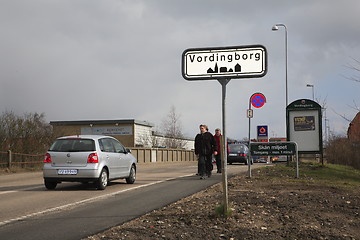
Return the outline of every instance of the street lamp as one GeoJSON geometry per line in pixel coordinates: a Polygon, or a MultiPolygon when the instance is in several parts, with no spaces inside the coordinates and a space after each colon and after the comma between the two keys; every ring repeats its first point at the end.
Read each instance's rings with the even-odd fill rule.
{"type": "Polygon", "coordinates": [[[305,86],[313,88],[312,89],[312,98],[314,102],[314,85],[312,84],[308,84],[305,86]]]}
{"type": "Polygon", "coordinates": [[[277,24],[272,27],[272,31],[276,31],[279,30],[279,27],[284,27],[285,31],[285,55],[286,73],[286,108],[288,104],[288,47],[287,32],[287,28],[285,24],[277,24]]]}

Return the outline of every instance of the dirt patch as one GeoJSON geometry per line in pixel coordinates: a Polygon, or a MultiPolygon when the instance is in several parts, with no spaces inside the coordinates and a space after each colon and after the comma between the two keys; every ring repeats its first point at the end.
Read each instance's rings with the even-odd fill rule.
{"type": "Polygon", "coordinates": [[[239,176],[229,179],[229,203],[232,212],[231,216],[226,218],[216,214],[216,208],[222,204],[222,184],[217,184],[205,190],[158,210],[154,211],[134,220],[108,230],[104,232],[87,238],[89,240],[122,239],[232,239],[247,239],[252,240],[265,239],[269,240],[284,239],[360,239],[360,188],[350,189],[319,184],[310,177],[303,177],[300,181],[293,179],[293,176],[271,177],[275,173],[270,167],[260,171],[255,171],[251,179],[244,176],[239,176]]]}

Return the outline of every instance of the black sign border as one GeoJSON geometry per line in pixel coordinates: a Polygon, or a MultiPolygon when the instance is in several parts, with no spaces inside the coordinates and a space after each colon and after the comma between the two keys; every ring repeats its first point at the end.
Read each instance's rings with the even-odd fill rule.
{"type": "Polygon", "coordinates": [[[268,68],[267,65],[268,62],[267,57],[267,49],[262,45],[259,44],[255,45],[233,46],[222,47],[218,47],[196,48],[191,48],[187,49],[182,53],[181,70],[183,78],[189,81],[204,80],[215,80],[228,79],[249,78],[259,78],[264,77],[267,73],[268,68]],[[260,74],[253,74],[235,75],[231,75],[223,76],[219,75],[215,76],[199,77],[190,77],[186,76],[185,71],[185,54],[190,51],[213,51],[231,49],[240,49],[243,48],[262,48],[264,49],[265,67],[264,72],[260,74]]]}

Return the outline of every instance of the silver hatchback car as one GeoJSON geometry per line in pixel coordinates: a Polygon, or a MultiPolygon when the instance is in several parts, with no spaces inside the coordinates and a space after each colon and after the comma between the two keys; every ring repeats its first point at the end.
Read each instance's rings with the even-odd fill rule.
{"type": "Polygon", "coordinates": [[[79,135],[75,136],[69,136],[58,138],[51,146],[45,156],[43,170],[44,184],[47,189],[55,189],[58,183],[65,182],[81,182],[85,183],[94,182],[97,189],[104,190],[110,180],[119,179],[126,179],[127,183],[131,184],[135,182],[136,177],[137,159],[131,154],[129,149],[125,148],[118,140],[110,136],[94,135],[79,135]]]}

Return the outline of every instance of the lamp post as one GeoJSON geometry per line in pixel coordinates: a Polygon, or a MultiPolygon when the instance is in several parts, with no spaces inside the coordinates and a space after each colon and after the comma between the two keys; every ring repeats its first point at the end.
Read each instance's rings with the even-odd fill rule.
{"type": "Polygon", "coordinates": [[[285,65],[286,77],[286,108],[288,104],[288,45],[287,34],[287,28],[285,24],[277,24],[272,27],[272,31],[275,31],[279,30],[279,27],[284,27],[285,31],[285,61],[286,67],[285,65]]]}
{"type": "Polygon", "coordinates": [[[312,99],[314,102],[314,85],[312,84],[308,84],[305,86],[310,87],[312,88],[312,99]]]}
{"type": "MultiPolygon", "coordinates": [[[[286,100],[286,104],[285,109],[287,108],[288,104],[288,37],[287,28],[285,24],[276,24],[272,27],[272,31],[278,31],[279,29],[279,27],[284,27],[285,31],[285,78],[286,84],[285,82],[286,100]]],[[[286,133],[288,128],[287,122],[287,118],[285,122],[285,125],[286,133]]],[[[287,157],[287,162],[289,165],[289,157],[287,157]]],[[[288,135],[287,138],[289,137],[288,135]]]]}

